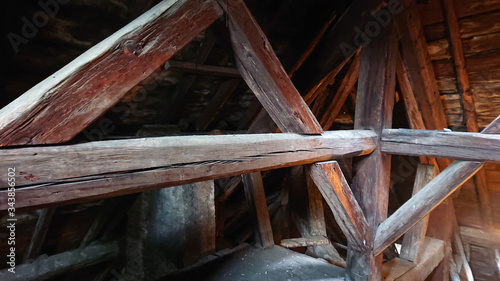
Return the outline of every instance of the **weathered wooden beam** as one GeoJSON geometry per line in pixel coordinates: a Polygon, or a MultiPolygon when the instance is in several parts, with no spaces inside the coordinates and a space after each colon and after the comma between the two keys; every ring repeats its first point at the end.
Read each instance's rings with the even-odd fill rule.
{"type": "Polygon", "coordinates": [[[220,16],[222,12],[218,5],[212,0],[187,1],[183,0],[171,0],[162,2],[77,58],[63,68],[35,86],[0,111],[0,146],[34,144],[61,143],[71,139],[116,102],[130,89],[149,75],[220,16]]]}
{"type": "Polygon", "coordinates": [[[0,271],[0,280],[20,281],[41,280],[49,280],[55,277],[75,270],[85,268],[103,262],[110,260],[118,256],[120,251],[119,243],[115,241],[110,242],[103,242],[90,245],[86,247],[73,250],[50,256],[43,255],[38,257],[32,262],[16,265],[15,269],[15,273],[9,272],[7,268],[0,271]]]}
{"type": "Polygon", "coordinates": [[[196,129],[199,131],[205,131],[212,121],[214,117],[218,110],[222,108],[224,104],[231,95],[231,94],[235,92],[237,88],[241,83],[241,79],[232,79],[223,82],[219,87],[214,96],[210,101],[196,122],[196,129]]]}
{"type": "MultiPolygon", "coordinates": [[[[309,173],[305,173],[304,167],[298,166],[290,169],[289,177],[292,217],[298,230],[303,237],[327,236],[323,205],[322,195],[316,186],[309,173]]],[[[327,260],[341,267],[345,267],[345,262],[331,243],[323,245],[316,245],[307,247],[306,254],[315,257],[327,260]]]]}
{"type": "Polygon", "coordinates": [[[41,249],[45,240],[49,227],[55,212],[57,208],[54,207],[50,208],[41,209],[39,215],[30,243],[26,251],[24,256],[23,261],[26,261],[38,257],[41,249]]]}
{"type": "Polygon", "coordinates": [[[281,65],[265,35],[258,25],[243,1],[231,0],[218,2],[225,9],[228,19],[229,29],[238,68],[244,80],[252,90],[282,132],[298,132],[308,134],[317,134],[322,132],[320,125],[303,100],[281,65]]]}
{"type": "Polygon", "coordinates": [[[237,68],[225,67],[196,63],[170,60],[167,65],[169,70],[171,70],[189,73],[200,75],[221,76],[223,77],[240,78],[241,76],[237,68]]]}
{"type": "Polygon", "coordinates": [[[425,186],[422,190],[412,197],[378,227],[373,250],[375,254],[380,253],[388,246],[435,208],[473,175],[476,171],[482,167],[482,163],[478,162],[455,161],[425,186]]]}
{"type": "MultiPolygon", "coordinates": [[[[380,134],[384,128],[390,128],[392,124],[392,116],[394,101],[397,46],[397,40],[392,24],[382,29],[381,34],[372,40],[370,44],[361,50],[359,78],[354,129],[371,129],[380,134]]],[[[388,196],[391,168],[391,156],[382,152],[379,147],[373,153],[359,161],[355,168],[356,172],[351,187],[356,198],[363,211],[369,227],[373,235],[379,223],[387,217],[388,196]]],[[[370,251],[358,252],[353,248],[349,246],[346,276],[348,280],[380,280],[381,274],[383,255],[374,254],[370,251]]],[[[370,249],[374,244],[369,244],[370,249]]]]}
{"type": "MultiPolygon", "coordinates": [[[[340,157],[368,154],[374,149],[374,132],[358,131],[325,132],[322,136],[307,136],[292,134],[281,134],[167,137],[96,142],[76,145],[11,149],[0,150],[1,167],[15,167],[20,170],[16,177],[16,204],[17,208],[45,205],[53,203],[74,202],[86,198],[101,198],[165,187],[224,177],[250,172],[330,160],[340,157]],[[30,166],[26,167],[28,161],[30,166]]],[[[7,200],[1,200],[0,209],[7,209],[7,200]]],[[[1,190],[0,198],[6,199],[8,190],[1,190]]],[[[1,180],[0,187],[8,187],[7,181],[1,180]]]]}
{"type": "Polygon", "coordinates": [[[471,133],[459,132],[450,132],[426,130],[396,129],[385,129],[382,134],[381,148],[383,152],[394,154],[437,157],[442,158],[451,158],[461,160],[485,162],[500,162],[500,135],[492,134],[471,133]]]}
{"type": "Polygon", "coordinates": [[[352,248],[361,251],[368,250],[368,245],[372,244],[372,235],[362,211],[355,198],[348,184],[345,179],[337,162],[328,162],[316,163],[308,167],[309,172],[311,177],[320,191],[333,213],[337,222],[338,223],[352,248]]]}
{"type": "Polygon", "coordinates": [[[444,258],[444,243],[442,240],[426,237],[423,246],[422,250],[423,254],[421,259],[419,263],[415,265],[409,265],[406,261],[399,259],[390,264],[392,268],[387,268],[387,275],[384,280],[406,281],[410,281],[425,280],[444,258]],[[392,275],[395,273],[391,269],[399,265],[407,268],[403,274],[392,275]]]}
{"type": "MultiPolygon", "coordinates": [[[[428,219],[428,215],[416,224],[404,235],[401,249],[400,258],[404,259],[417,264],[419,263],[422,254],[422,250],[427,229],[428,219]]],[[[426,165],[418,164],[412,195],[413,196],[416,194],[438,174],[438,170],[436,166],[432,165],[426,165]]]]}
{"type": "Polygon", "coordinates": [[[324,114],[324,118],[319,122],[324,130],[328,130],[333,124],[348,96],[354,87],[358,79],[359,69],[359,53],[355,53],[353,60],[347,71],[347,72],[340,85],[338,90],[333,99],[331,103],[324,114]]]}
{"type": "Polygon", "coordinates": [[[281,240],[280,245],[281,246],[287,248],[307,247],[311,246],[324,245],[329,245],[330,243],[329,239],[323,236],[313,236],[311,237],[303,237],[299,238],[285,239],[281,240]]]}
{"type": "MultiPolygon", "coordinates": [[[[464,115],[467,131],[472,132],[479,132],[479,129],[473,94],[470,88],[469,76],[467,72],[463,46],[461,37],[459,24],[455,6],[453,0],[442,0],[442,6],[444,10],[447,23],[452,50],[458,87],[460,91],[464,115]]],[[[475,177],[475,184],[480,202],[480,210],[484,224],[489,228],[493,228],[493,214],[486,181],[486,175],[484,170],[480,170],[475,177]]]]}
{"type": "Polygon", "coordinates": [[[274,244],[273,234],[265,194],[262,178],[259,171],[254,173],[242,175],[243,183],[247,204],[253,218],[254,232],[255,242],[262,247],[267,248],[273,246],[274,244]]]}
{"type": "Polygon", "coordinates": [[[497,249],[500,248],[500,231],[495,229],[487,230],[475,228],[460,226],[460,233],[464,243],[472,244],[480,246],[487,248],[493,248],[497,249]]]}

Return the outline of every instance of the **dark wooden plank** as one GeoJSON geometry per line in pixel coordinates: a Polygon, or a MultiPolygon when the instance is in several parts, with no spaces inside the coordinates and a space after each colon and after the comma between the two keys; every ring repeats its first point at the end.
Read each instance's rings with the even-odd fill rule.
{"type": "MultiPolygon", "coordinates": [[[[292,134],[237,135],[221,136],[191,136],[109,141],[66,146],[38,147],[0,150],[2,161],[0,165],[15,166],[18,170],[16,177],[16,204],[18,208],[61,202],[73,202],[86,198],[102,198],[118,195],[224,177],[250,172],[330,160],[340,157],[368,154],[374,149],[374,133],[367,131],[336,131],[326,132],[320,136],[307,136],[292,134]],[[20,189],[23,184],[32,186],[20,189]],[[28,161],[30,166],[25,166],[28,161]]],[[[7,190],[1,190],[0,194],[1,202],[0,209],[7,209],[7,190]]],[[[0,187],[8,187],[6,180],[0,182],[0,187]]]]}
{"type": "MultiPolygon", "coordinates": [[[[354,127],[356,129],[371,129],[380,134],[384,128],[390,128],[392,124],[392,117],[395,88],[397,49],[396,35],[391,26],[387,26],[378,37],[374,38],[369,45],[361,50],[360,68],[354,127]]],[[[374,232],[377,226],[387,217],[388,195],[390,180],[391,155],[383,154],[378,146],[373,153],[359,161],[355,168],[355,174],[351,187],[358,202],[362,209],[370,229],[374,232]]],[[[380,280],[381,274],[383,255],[374,255],[371,251],[357,252],[349,246],[347,265],[347,277],[352,280],[380,280]]]]}
{"type": "Polygon", "coordinates": [[[243,1],[230,0],[220,2],[228,17],[229,28],[238,68],[244,80],[252,90],[282,132],[292,132],[310,134],[317,134],[323,132],[319,124],[289,78],[275,54],[269,42],[243,1]]]}
{"type": "Polygon", "coordinates": [[[26,261],[39,256],[42,247],[44,242],[51,222],[55,212],[57,208],[52,206],[51,208],[47,208],[40,210],[39,216],[29,245],[24,255],[23,261],[26,261]]]}
{"type": "Polygon", "coordinates": [[[254,232],[255,242],[265,249],[274,245],[273,234],[268,210],[264,188],[260,172],[254,172],[254,173],[242,175],[244,189],[247,203],[252,217],[253,217],[254,232]]]}
{"type": "Polygon", "coordinates": [[[323,118],[320,123],[324,130],[328,130],[333,124],[335,120],[346,100],[349,94],[354,87],[358,79],[359,67],[359,53],[355,53],[353,60],[347,72],[340,85],[338,90],[329,106],[326,111],[323,118]]]}
{"type": "Polygon", "coordinates": [[[220,16],[223,12],[213,0],[180,1],[163,1],[135,20],[83,54],[66,66],[32,88],[0,111],[0,146],[14,145],[58,143],[68,141],[115,103],[130,89],[149,75],[220,16]],[[170,27],[166,32],[164,26],[170,27]]]}
{"type": "Polygon", "coordinates": [[[111,198],[104,201],[104,205],[97,216],[80,243],[80,247],[84,247],[89,245],[91,243],[96,240],[99,235],[108,225],[109,221],[113,214],[119,202],[122,204],[125,203],[125,200],[118,198],[111,198]]]}
{"type": "Polygon", "coordinates": [[[500,136],[491,134],[470,133],[460,132],[451,132],[424,130],[398,129],[385,129],[382,134],[381,148],[383,152],[395,154],[399,154],[419,156],[427,156],[463,160],[485,162],[500,162],[500,136]]]}
{"type": "MultiPolygon", "coordinates": [[[[401,249],[400,258],[407,260],[414,263],[418,264],[422,255],[423,251],[422,252],[428,221],[428,215],[416,224],[404,235],[401,249]]],[[[418,164],[412,195],[414,195],[424,187],[428,183],[438,174],[438,170],[436,166],[432,165],[426,165],[418,164]]]]}
{"type": "Polygon", "coordinates": [[[44,280],[48,280],[60,275],[71,272],[75,270],[81,269],[116,258],[119,254],[120,249],[118,241],[109,241],[111,242],[97,243],[86,247],[73,250],[50,256],[43,255],[31,262],[16,265],[16,273],[14,274],[4,269],[0,271],[0,278],[3,280],[17,281],[44,280]]]}
{"type": "Polygon", "coordinates": [[[336,161],[332,162],[326,162],[316,163],[308,167],[309,172],[311,177],[320,191],[333,213],[337,222],[344,233],[351,247],[359,251],[366,251],[373,240],[371,231],[368,227],[365,217],[341,171],[340,167],[336,161]]]}
{"type": "Polygon", "coordinates": [[[223,82],[219,87],[219,88],[202,113],[198,119],[196,123],[196,127],[198,131],[205,131],[206,129],[212,121],[217,111],[221,109],[226,101],[237,88],[241,84],[240,79],[232,79],[223,82]]]}
{"type": "Polygon", "coordinates": [[[176,61],[170,60],[168,64],[170,70],[183,72],[201,75],[220,76],[225,77],[238,78],[242,76],[240,74],[237,68],[225,67],[196,63],[180,61],[176,61]]]}

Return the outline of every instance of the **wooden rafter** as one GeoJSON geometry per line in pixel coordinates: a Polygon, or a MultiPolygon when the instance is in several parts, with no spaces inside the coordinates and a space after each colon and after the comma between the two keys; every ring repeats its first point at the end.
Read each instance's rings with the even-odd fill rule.
{"type": "Polygon", "coordinates": [[[130,89],[149,75],[220,16],[222,12],[214,0],[198,0],[192,1],[172,0],[162,2],[77,58],[69,64],[32,88],[0,111],[0,146],[32,144],[61,143],[71,139],[116,102],[130,89]],[[170,27],[167,33],[164,26],[170,27]]]}
{"type": "MultiPolygon", "coordinates": [[[[31,162],[30,169],[16,176],[17,189],[16,194],[16,204],[18,208],[61,202],[77,201],[86,198],[100,198],[195,182],[203,180],[225,177],[243,173],[330,160],[339,157],[368,154],[374,149],[373,132],[365,131],[335,131],[316,136],[307,136],[292,134],[237,135],[169,137],[107,141],[65,146],[39,147],[0,150],[2,161],[0,165],[20,167],[22,163],[31,162]],[[31,186],[23,189],[23,185],[31,186]]],[[[0,192],[1,201],[0,209],[7,209],[7,189],[0,192]]],[[[1,187],[9,186],[5,179],[0,182],[1,187]]]]}
{"type": "Polygon", "coordinates": [[[269,42],[243,1],[219,1],[225,11],[228,18],[230,34],[238,68],[244,80],[252,90],[282,132],[290,132],[312,134],[323,133],[320,125],[288,77],[279,60],[276,56],[269,42]]]}
{"type": "Polygon", "coordinates": [[[368,227],[365,217],[340,169],[339,163],[335,162],[326,162],[316,163],[308,167],[311,176],[333,213],[337,222],[346,236],[348,241],[352,247],[359,251],[366,251],[368,246],[372,243],[372,235],[371,231],[368,227]]]}

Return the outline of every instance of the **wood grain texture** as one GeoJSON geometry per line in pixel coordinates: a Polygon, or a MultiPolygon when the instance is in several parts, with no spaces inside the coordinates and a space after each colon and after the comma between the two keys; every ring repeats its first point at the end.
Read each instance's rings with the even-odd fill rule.
{"type": "MultiPolygon", "coordinates": [[[[361,50],[359,79],[354,124],[354,129],[370,129],[380,134],[384,128],[390,128],[392,124],[392,115],[395,95],[397,47],[396,36],[392,26],[388,26],[365,48],[361,50]]],[[[363,158],[357,163],[351,187],[356,198],[362,209],[370,229],[374,232],[377,227],[387,216],[388,196],[390,181],[391,159],[390,155],[382,153],[378,147],[372,154],[363,158]]],[[[357,252],[350,248],[347,261],[347,280],[380,280],[381,274],[383,255],[377,255],[369,251],[357,252]]]]}
{"type": "Polygon", "coordinates": [[[314,181],[334,215],[337,222],[341,228],[349,243],[349,245],[358,251],[364,251],[368,250],[368,246],[372,241],[372,234],[361,209],[356,200],[337,162],[326,162],[316,163],[308,167],[309,174],[314,181]]]}
{"type": "Polygon", "coordinates": [[[333,124],[335,120],[346,100],[349,94],[354,87],[358,79],[359,69],[359,53],[355,53],[353,60],[347,71],[347,72],[340,85],[338,90],[329,106],[324,114],[324,116],[320,123],[324,130],[328,130],[333,124]]]}
{"type": "Polygon", "coordinates": [[[53,217],[57,208],[55,207],[41,209],[39,215],[35,228],[33,232],[29,246],[24,255],[23,261],[31,260],[30,259],[38,257],[41,249],[45,241],[46,236],[53,217]]]}
{"type": "Polygon", "coordinates": [[[478,162],[455,161],[450,165],[431,181],[419,192],[411,198],[387,219],[379,225],[375,238],[374,248],[373,250],[375,254],[380,253],[408,230],[442,202],[467,180],[471,177],[482,167],[482,163],[478,162]]]}
{"type": "Polygon", "coordinates": [[[290,132],[310,134],[320,134],[322,130],[318,122],[291,81],[274,52],[269,42],[243,1],[230,0],[218,2],[227,13],[230,34],[237,65],[243,78],[282,132],[290,132]]]}
{"type": "Polygon", "coordinates": [[[381,149],[385,153],[421,156],[426,156],[444,158],[449,158],[468,161],[491,162],[500,162],[500,136],[495,134],[468,133],[462,132],[450,132],[426,130],[394,129],[387,129],[382,132],[381,149]]]}
{"type": "Polygon", "coordinates": [[[487,248],[496,248],[496,249],[500,248],[500,231],[496,229],[486,230],[462,226],[460,228],[460,233],[462,238],[465,243],[472,244],[480,246],[487,248]]]}
{"type": "Polygon", "coordinates": [[[254,172],[254,173],[242,175],[243,184],[245,193],[245,196],[249,210],[253,219],[255,242],[265,249],[274,245],[273,233],[272,230],[266,198],[265,192],[262,179],[260,172],[254,172]]]}
{"type": "Polygon", "coordinates": [[[103,41],[95,46],[0,110],[0,146],[34,144],[61,143],[71,139],[121,98],[131,88],[144,79],[221,15],[222,11],[213,0],[179,1],[170,0],[162,2],[103,41]],[[166,32],[165,26],[169,27],[166,32]]]}
{"type": "MultiPolygon", "coordinates": [[[[428,219],[428,215],[416,224],[404,235],[401,249],[400,258],[404,259],[411,262],[418,264],[422,255],[423,251],[422,250],[427,229],[428,219]]],[[[438,174],[438,170],[436,166],[432,165],[426,165],[418,164],[417,171],[413,188],[412,197],[416,194],[428,183],[438,174]]]]}
{"type": "Polygon", "coordinates": [[[281,240],[280,245],[281,246],[287,248],[291,248],[304,247],[320,245],[329,245],[331,241],[327,238],[323,236],[313,236],[311,237],[305,237],[297,238],[285,239],[281,240]]]}
{"type": "MultiPolygon", "coordinates": [[[[14,166],[19,170],[16,176],[17,189],[16,194],[16,204],[17,208],[61,202],[68,202],[85,198],[101,198],[118,195],[224,177],[250,172],[330,160],[339,157],[369,154],[375,147],[373,141],[374,133],[367,131],[336,131],[325,133],[321,136],[308,136],[289,134],[202,136],[168,137],[110,141],[64,146],[20,148],[0,150],[2,160],[1,165],[14,166]],[[21,185],[30,186],[23,190],[21,185]],[[30,163],[29,167],[24,163],[30,163]]],[[[0,198],[5,199],[7,195],[7,190],[1,190],[0,198]]],[[[7,200],[3,200],[0,209],[7,209],[7,200]]],[[[0,186],[7,187],[7,182],[1,181],[0,186]]]]}
{"type": "Polygon", "coordinates": [[[220,76],[225,77],[240,78],[241,76],[237,68],[224,67],[212,65],[201,64],[181,61],[172,61],[172,60],[168,62],[170,70],[178,71],[200,75],[220,76]]]}
{"type": "Polygon", "coordinates": [[[423,254],[420,262],[405,273],[394,280],[397,281],[410,281],[425,280],[431,273],[439,264],[443,260],[444,256],[444,243],[442,240],[426,237],[424,241],[423,250],[423,254]]]}

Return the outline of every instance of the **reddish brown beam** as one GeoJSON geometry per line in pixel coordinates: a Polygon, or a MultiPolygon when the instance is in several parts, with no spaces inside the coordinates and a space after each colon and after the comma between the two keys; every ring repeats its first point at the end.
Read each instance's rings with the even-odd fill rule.
{"type": "MultiPolygon", "coordinates": [[[[397,46],[397,39],[392,25],[383,29],[380,35],[374,39],[367,47],[361,50],[359,79],[357,96],[354,129],[370,129],[380,134],[384,128],[390,128],[392,124],[392,116],[394,101],[397,46]]],[[[391,166],[391,157],[381,151],[379,146],[373,153],[359,161],[355,168],[356,172],[351,187],[362,209],[370,229],[374,232],[381,221],[386,218],[387,213],[391,166]]],[[[350,246],[347,262],[347,277],[352,280],[380,280],[382,267],[383,255],[374,255],[371,251],[357,252],[350,246]]]]}
{"type": "Polygon", "coordinates": [[[248,207],[253,218],[255,242],[265,249],[274,245],[273,235],[265,193],[262,178],[259,171],[254,173],[242,175],[244,189],[245,191],[245,195],[248,207]]]}
{"type": "Polygon", "coordinates": [[[339,89],[335,95],[330,105],[327,109],[323,118],[320,123],[324,130],[328,130],[333,124],[348,96],[354,87],[358,78],[359,68],[359,53],[355,53],[353,60],[348,70],[339,87],[339,89]]]}
{"type": "Polygon", "coordinates": [[[258,25],[243,1],[229,0],[219,2],[225,11],[228,18],[229,29],[238,68],[244,80],[252,90],[282,132],[292,132],[310,134],[320,134],[322,130],[318,122],[290,80],[266,37],[258,25]]]}
{"type": "MultiPolygon", "coordinates": [[[[469,76],[466,67],[463,44],[462,43],[459,24],[454,3],[452,0],[442,0],[442,6],[444,10],[449,32],[449,37],[451,44],[458,85],[461,95],[464,114],[467,131],[472,132],[478,132],[479,128],[477,120],[477,116],[474,101],[473,94],[470,88],[469,76]]],[[[490,228],[494,226],[493,217],[493,213],[486,181],[486,174],[484,170],[480,170],[475,177],[475,185],[480,203],[480,209],[483,222],[486,227],[490,228]]]]}
{"type": "Polygon", "coordinates": [[[330,207],[337,222],[346,236],[348,241],[351,246],[359,251],[366,251],[368,246],[372,243],[372,235],[362,211],[355,198],[337,162],[327,162],[315,163],[308,168],[311,177],[320,191],[324,199],[330,207]]]}
{"type": "Polygon", "coordinates": [[[86,52],[57,72],[35,86],[0,111],[0,146],[15,145],[58,143],[70,140],[121,98],[128,90],[147,77],[180,49],[222,15],[222,9],[212,0],[179,1],[163,1],[135,20],[86,52]]]}
{"type": "Polygon", "coordinates": [[[172,70],[177,71],[185,72],[200,75],[205,75],[218,76],[236,78],[242,77],[239,72],[237,68],[225,67],[209,65],[187,62],[170,60],[168,63],[168,69],[172,70]]]}

